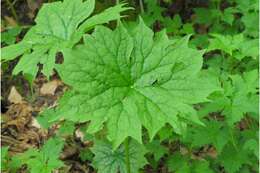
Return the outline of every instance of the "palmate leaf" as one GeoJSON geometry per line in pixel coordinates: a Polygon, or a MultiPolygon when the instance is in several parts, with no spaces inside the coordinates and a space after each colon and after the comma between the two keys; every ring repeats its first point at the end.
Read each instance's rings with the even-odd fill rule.
{"type": "Polygon", "coordinates": [[[209,162],[204,160],[194,160],[190,159],[186,156],[179,153],[173,153],[168,159],[166,163],[169,170],[175,173],[213,173],[213,171],[210,167],[209,162]]]}
{"type": "MultiPolygon", "coordinates": [[[[244,141],[243,148],[243,149],[247,151],[249,154],[250,152],[251,158],[253,158],[252,155],[255,155],[256,158],[259,159],[259,132],[257,131],[258,129],[253,130],[249,129],[251,130],[246,130],[242,132],[241,136],[243,137],[243,143],[244,141]]],[[[256,161],[255,164],[257,164],[256,161]]]]}
{"type": "Polygon", "coordinates": [[[192,144],[192,146],[201,147],[204,145],[209,144],[213,145],[217,150],[218,153],[220,153],[225,145],[228,141],[229,137],[228,129],[227,128],[223,128],[223,126],[221,123],[211,120],[213,121],[209,121],[205,122],[206,127],[200,127],[190,128],[188,131],[189,133],[186,138],[187,138],[188,142],[189,140],[192,144]]]}
{"type": "Polygon", "coordinates": [[[168,148],[162,145],[161,144],[159,140],[153,140],[153,141],[147,144],[146,145],[147,150],[153,154],[155,161],[157,161],[158,162],[160,158],[164,155],[168,153],[168,148]]]}
{"type": "Polygon", "coordinates": [[[48,77],[52,74],[55,63],[55,59],[56,53],[61,51],[65,48],[71,48],[80,40],[85,32],[91,29],[96,25],[106,23],[112,20],[120,19],[120,12],[129,9],[122,4],[110,8],[104,11],[104,12],[88,18],[93,11],[95,4],[95,0],[90,0],[82,2],[82,0],[64,0],[62,3],[61,1],[44,4],[40,10],[35,20],[36,25],[31,28],[20,43],[3,48],[1,56],[3,60],[11,60],[20,55],[23,55],[17,66],[16,66],[12,74],[18,74],[21,70],[25,74],[29,74],[34,78],[38,70],[37,64],[39,63],[43,64],[43,68],[42,72],[48,77]]]}
{"type": "Polygon", "coordinates": [[[252,113],[248,115],[250,115],[257,119],[258,118],[259,108],[259,99],[257,94],[258,80],[259,82],[258,75],[258,70],[253,70],[246,72],[241,75],[231,75],[230,77],[232,81],[232,88],[230,88],[231,92],[232,93],[228,95],[231,99],[232,100],[231,105],[227,105],[223,112],[227,119],[227,122],[231,125],[241,120],[245,114],[246,113],[252,113]]]}
{"type": "Polygon", "coordinates": [[[142,17],[145,22],[148,26],[152,26],[156,20],[161,21],[165,20],[164,19],[163,15],[162,17],[162,13],[164,10],[164,8],[159,5],[157,1],[144,0],[144,2],[147,8],[143,14],[142,12],[142,17]]]}
{"type": "MultiPolygon", "coordinates": [[[[96,155],[93,159],[93,163],[94,167],[98,169],[98,173],[114,173],[118,172],[123,173],[127,173],[127,170],[125,156],[125,148],[122,146],[114,151],[112,147],[108,142],[102,141],[96,141],[94,147],[90,150],[96,155]]],[[[132,140],[130,143],[129,148],[129,157],[131,169],[131,172],[138,172],[138,169],[144,166],[147,162],[144,156],[146,152],[145,147],[132,140]]]]}
{"type": "Polygon", "coordinates": [[[232,173],[239,172],[239,169],[243,166],[241,165],[246,164],[250,163],[249,159],[250,160],[247,150],[246,150],[241,147],[236,149],[233,145],[230,144],[226,146],[219,157],[218,156],[218,161],[223,165],[226,172],[228,173],[232,173]]]}
{"type": "Polygon", "coordinates": [[[241,60],[246,57],[251,57],[255,59],[257,58],[259,54],[258,45],[258,40],[256,39],[248,39],[242,34],[238,34],[233,36],[227,35],[226,36],[218,34],[211,34],[212,38],[213,37],[210,41],[209,47],[207,49],[208,52],[214,50],[220,50],[230,55],[239,60],[241,60]]]}
{"type": "Polygon", "coordinates": [[[86,45],[81,45],[74,49],[64,51],[65,60],[62,65],[57,67],[64,82],[73,87],[73,90],[65,94],[60,101],[58,109],[54,113],[55,120],[62,118],[69,120],[82,122],[90,120],[89,132],[92,133],[99,131],[105,122],[108,130],[108,138],[112,141],[115,148],[129,135],[141,143],[141,127],[143,126],[148,130],[151,140],[159,129],[167,123],[171,124],[177,133],[182,133],[186,126],[186,121],[202,124],[191,104],[208,101],[207,96],[218,88],[208,77],[200,73],[203,52],[192,49],[188,47],[189,36],[175,42],[169,40],[165,32],[161,32],[155,35],[141,20],[139,24],[130,35],[122,24],[114,31],[102,26],[96,27],[94,33],[85,37],[86,45]]]}

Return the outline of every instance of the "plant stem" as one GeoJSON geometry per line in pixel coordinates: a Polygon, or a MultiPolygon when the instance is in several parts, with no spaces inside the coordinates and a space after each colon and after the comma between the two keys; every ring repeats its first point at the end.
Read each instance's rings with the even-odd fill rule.
{"type": "Polygon", "coordinates": [[[144,9],[143,2],[142,0],[139,0],[140,10],[142,15],[144,13],[144,9]]]}
{"type": "MultiPolygon", "coordinates": [[[[12,3],[12,6],[14,6],[18,0],[14,0],[12,3]]],[[[10,9],[10,5],[7,9],[9,10],[10,9]]]]}
{"type": "MultiPolygon", "coordinates": [[[[19,26],[19,28],[26,29],[30,28],[34,25],[23,25],[19,26]]],[[[13,26],[4,27],[6,28],[4,29],[8,30],[14,28],[13,26]]]]}
{"type": "Polygon", "coordinates": [[[127,173],[131,173],[130,161],[129,150],[129,138],[128,136],[125,140],[124,144],[125,146],[125,157],[126,163],[127,173]]]}
{"type": "MultiPolygon", "coordinates": [[[[118,19],[117,21],[117,25],[118,27],[120,23],[120,19],[118,19]]],[[[116,0],[116,4],[117,6],[120,2],[120,0],[116,0]]]]}
{"type": "Polygon", "coordinates": [[[13,5],[10,1],[11,0],[6,0],[6,2],[11,10],[11,12],[17,23],[19,23],[17,15],[13,5]]]}

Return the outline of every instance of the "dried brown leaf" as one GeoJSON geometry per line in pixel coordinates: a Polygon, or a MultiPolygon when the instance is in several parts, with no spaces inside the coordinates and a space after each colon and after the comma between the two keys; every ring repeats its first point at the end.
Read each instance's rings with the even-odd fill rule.
{"type": "Polygon", "coordinates": [[[22,97],[13,85],[12,87],[8,97],[8,101],[15,104],[18,104],[23,102],[23,98],[22,97]]]}
{"type": "Polygon", "coordinates": [[[56,90],[59,85],[61,85],[61,81],[57,80],[52,80],[54,81],[51,81],[47,83],[43,84],[43,85],[40,90],[40,93],[43,95],[54,95],[56,90]]]}

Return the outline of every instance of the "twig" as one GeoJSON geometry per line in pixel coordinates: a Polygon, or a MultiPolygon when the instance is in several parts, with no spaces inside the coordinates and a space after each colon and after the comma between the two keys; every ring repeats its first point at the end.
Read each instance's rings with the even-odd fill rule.
{"type": "Polygon", "coordinates": [[[13,4],[9,1],[11,0],[6,0],[6,2],[10,8],[11,10],[11,12],[17,23],[19,23],[18,17],[15,10],[13,4]]]}

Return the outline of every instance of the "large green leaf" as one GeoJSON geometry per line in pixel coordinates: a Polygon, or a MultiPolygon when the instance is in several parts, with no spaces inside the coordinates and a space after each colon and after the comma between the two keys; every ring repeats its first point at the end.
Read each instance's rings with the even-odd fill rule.
{"type": "Polygon", "coordinates": [[[85,37],[86,43],[72,50],[68,50],[64,51],[65,59],[64,64],[58,67],[61,76],[65,83],[72,86],[73,90],[65,94],[59,103],[59,107],[56,111],[56,119],[63,118],[75,121],[91,121],[89,129],[89,132],[93,133],[99,131],[105,121],[108,131],[108,136],[116,148],[128,135],[141,142],[141,129],[142,125],[148,130],[151,140],[158,130],[167,122],[171,124],[177,133],[181,133],[186,127],[186,121],[202,124],[198,118],[191,104],[208,101],[207,96],[218,88],[209,77],[200,73],[202,62],[202,52],[189,48],[188,43],[189,37],[186,37],[176,42],[170,41],[164,31],[156,35],[141,21],[134,31],[132,37],[122,25],[114,31],[104,27],[97,27],[93,34],[85,37]]]}
{"type": "MultiPolygon", "coordinates": [[[[118,172],[123,173],[127,173],[126,161],[125,156],[125,149],[122,145],[119,149],[113,150],[112,145],[107,142],[101,141],[96,141],[94,147],[90,150],[96,155],[93,159],[93,163],[94,167],[98,169],[98,173],[114,173],[118,172]]],[[[146,163],[147,162],[144,156],[146,152],[145,148],[141,145],[134,141],[131,141],[129,145],[129,156],[131,171],[132,173],[138,172],[138,169],[142,168],[146,163]]]]}
{"type": "Polygon", "coordinates": [[[43,64],[43,68],[42,72],[48,77],[52,74],[55,63],[55,59],[56,53],[61,52],[63,49],[72,47],[81,39],[85,32],[90,30],[96,25],[106,23],[112,20],[120,19],[120,12],[129,9],[123,6],[126,4],[120,4],[114,7],[109,8],[102,13],[93,16],[86,20],[94,10],[95,0],[90,0],[82,2],[82,0],[64,0],[62,3],[61,1],[44,4],[40,10],[35,20],[36,25],[31,28],[20,43],[2,48],[2,60],[10,60],[15,58],[20,55],[24,54],[18,64],[14,71],[14,75],[21,71],[25,74],[29,74],[34,77],[38,70],[37,64],[39,63],[43,64]]]}

